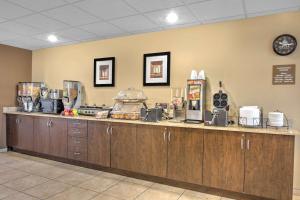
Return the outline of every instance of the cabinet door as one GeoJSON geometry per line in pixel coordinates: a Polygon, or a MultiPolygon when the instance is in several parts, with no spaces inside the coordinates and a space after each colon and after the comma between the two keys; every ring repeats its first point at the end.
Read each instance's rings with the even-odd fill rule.
{"type": "Polygon", "coordinates": [[[55,156],[60,157],[67,158],[67,144],[68,146],[67,139],[67,121],[66,119],[50,118],[50,137],[49,150],[49,154],[55,156]]]}
{"type": "Polygon", "coordinates": [[[243,192],[244,174],[244,146],[244,142],[245,134],[237,132],[233,132],[210,130],[206,130],[204,134],[204,149],[203,172],[203,184],[207,186],[227,190],[238,192],[243,192]]]}
{"type": "Polygon", "coordinates": [[[244,187],[245,193],[280,200],[284,199],[291,200],[293,191],[293,170],[294,162],[293,164],[294,156],[294,136],[266,135],[268,134],[247,134],[247,149],[245,155],[245,185],[244,187]]]}
{"type": "Polygon", "coordinates": [[[131,171],[135,171],[136,165],[136,125],[124,124],[114,124],[113,126],[112,124],[111,143],[111,167],[114,168],[126,170],[131,171]]]}
{"type": "Polygon", "coordinates": [[[91,121],[89,122],[88,123],[88,162],[93,164],[102,165],[100,166],[110,167],[110,132],[109,128],[110,128],[109,124],[101,122],[97,122],[91,121]]]}
{"type": "Polygon", "coordinates": [[[18,124],[17,115],[7,115],[7,143],[8,147],[18,148],[18,141],[19,143],[17,129],[18,124]]]}
{"type": "Polygon", "coordinates": [[[17,147],[23,150],[33,151],[34,150],[33,139],[34,130],[33,129],[33,118],[30,116],[23,116],[21,115],[17,117],[18,124],[17,128],[19,145],[17,147]]]}
{"type": "Polygon", "coordinates": [[[137,128],[136,156],[136,168],[137,172],[150,175],[162,177],[166,177],[167,163],[167,128],[163,127],[150,126],[146,125],[138,125],[137,128]]]}
{"type": "Polygon", "coordinates": [[[49,118],[45,117],[35,117],[34,120],[34,151],[38,153],[47,154],[49,154],[49,149],[50,139],[48,123],[49,122],[49,118]]]}
{"type": "Polygon", "coordinates": [[[168,178],[196,184],[202,184],[202,171],[203,149],[203,130],[194,129],[178,128],[169,128],[168,137],[169,142],[168,147],[168,165],[167,176],[168,178]]]}

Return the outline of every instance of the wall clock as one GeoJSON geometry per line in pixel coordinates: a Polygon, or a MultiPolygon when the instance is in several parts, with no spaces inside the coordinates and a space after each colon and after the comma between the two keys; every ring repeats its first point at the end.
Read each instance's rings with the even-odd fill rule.
{"type": "Polygon", "coordinates": [[[276,53],[281,56],[285,56],[289,55],[294,52],[297,46],[297,41],[295,37],[291,35],[287,34],[284,34],[279,36],[274,40],[273,45],[273,49],[275,52],[276,53]]]}

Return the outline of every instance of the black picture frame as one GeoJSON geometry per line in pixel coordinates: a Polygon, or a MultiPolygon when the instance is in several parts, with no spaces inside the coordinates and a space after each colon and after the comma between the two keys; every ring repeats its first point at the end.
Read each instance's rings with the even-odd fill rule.
{"type": "Polygon", "coordinates": [[[94,59],[94,87],[114,87],[115,85],[115,57],[107,57],[105,58],[98,58],[94,59]],[[111,77],[112,75],[111,79],[111,83],[107,84],[108,83],[102,84],[97,83],[97,62],[101,62],[102,61],[110,61],[112,62],[111,66],[112,68],[111,72],[112,70],[111,77]]]}
{"type": "Polygon", "coordinates": [[[157,53],[152,53],[144,54],[143,67],[143,86],[170,86],[170,76],[171,68],[170,70],[171,62],[171,52],[159,52],[157,53]],[[151,57],[156,57],[158,56],[167,56],[167,80],[166,82],[154,83],[147,83],[147,64],[147,59],[151,57]]]}

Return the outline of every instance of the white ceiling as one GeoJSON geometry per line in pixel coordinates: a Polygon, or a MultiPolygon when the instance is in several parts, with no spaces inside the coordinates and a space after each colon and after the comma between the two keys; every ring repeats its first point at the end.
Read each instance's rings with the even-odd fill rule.
{"type": "Polygon", "coordinates": [[[171,28],[190,26],[217,22],[236,19],[244,19],[250,17],[265,15],[293,10],[300,10],[300,0],[0,0],[0,43],[4,44],[33,50],[50,47],[77,43],[87,41],[103,39],[139,33],[158,31],[171,28]],[[179,16],[178,23],[172,25],[168,24],[165,19],[167,14],[171,11],[175,11],[179,16]],[[54,34],[58,36],[59,41],[54,44],[48,42],[47,38],[49,34],[54,34]]]}

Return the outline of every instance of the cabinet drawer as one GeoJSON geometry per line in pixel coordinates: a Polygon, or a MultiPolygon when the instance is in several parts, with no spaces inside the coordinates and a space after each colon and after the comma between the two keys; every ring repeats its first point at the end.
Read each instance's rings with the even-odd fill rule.
{"type": "Polygon", "coordinates": [[[76,137],[87,138],[87,128],[75,128],[73,127],[71,128],[72,127],[68,128],[68,136],[76,137]]]}
{"type": "Polygon", "coordinates": [[[70,129],[74,128],[79,129],[87,129],[87,121],[83,120],[75,120],[71,119],[73,120],[68,120],[68,128],[70,129]]]}
{"type": "Polygon", "coordinates": [[[87,140],[86,138],[70,137],[69,135],[68,140],[68,151],[74,151],[72,152],[80,151],[87,152],[87,140]]]}
{"type": "Polygon", "coordinates": [[[68,158],[74,160],[83,161],[87,161],[87,152],[77,151],[68,151],[68,158]]]}

